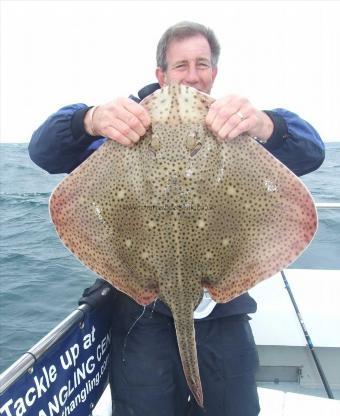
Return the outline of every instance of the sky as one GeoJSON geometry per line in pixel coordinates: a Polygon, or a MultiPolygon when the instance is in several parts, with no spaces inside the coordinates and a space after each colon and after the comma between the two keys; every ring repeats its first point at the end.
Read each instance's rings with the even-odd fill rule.
{"type": "Polygon", "coordinates": [[[339,114],[340,92],[340,1],[113,1],[29,1],[1,0],[1,85],[0,142],[27,142],[36,128],[52,113],[65,105],[82,102],[91,105],[103,104],[120,96],[134,94],[145,85],[155,81],[155,49],[161,34],[171,25],[183,20],[197,21],[212,28],[220,41],[222,48],[218,75],[211,95],[217,99],[231,93],[246,97],[259,109],[285,108],[297,113],[315,127],[325,141],[340,141],[340,119],[339,114]]]}

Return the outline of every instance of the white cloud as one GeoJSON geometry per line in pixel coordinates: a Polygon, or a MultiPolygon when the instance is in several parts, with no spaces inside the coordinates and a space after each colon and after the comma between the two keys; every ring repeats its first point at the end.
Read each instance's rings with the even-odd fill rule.
{"type": "Polygon", "coordinates": [[[217,82],[211,95],[218,97],[231,92],[245,95],[260,108],[284,107],[296,112],[315,126],[326,141],[340,139],[340,119],[338,112],[340,97],[339,75],[340,71],[340,27],[337,20],[340,13],[340,3],[324,1],[307,2],[265,1],[16,1],[1,1],[1,142],[28,141],[33,131],[48,115],[64,105],[76,102],[99,104],[121,95],[126,96],[150,82],[154,82],[155,50],[159,37],[168,26],[180,20],[192,20],[202,22],[214,29],[223,46],[217,82]]]}

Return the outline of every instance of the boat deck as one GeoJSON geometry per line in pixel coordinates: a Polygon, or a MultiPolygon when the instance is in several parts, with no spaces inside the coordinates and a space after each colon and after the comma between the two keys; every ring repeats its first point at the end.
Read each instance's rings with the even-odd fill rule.
{"type": "MultiPolygon", "coordinates": [[[[340,416],[340,400],[333,400],[323,397],[318,397],[319,394],[324,396],[324,392],[320,389],[304,389],[306,394],[301,394],[290,391],[297,387],[291,385],[295,383],[288,383],[284,387],[280,382],[280,391],[278,386],[272,386],[269,388],[259,387],[258,389],[261,409],[260,416],[318,416],[322,415],[333,416],[340,416]],[[285,391],[282,391],[282,387],[285,391]]],[[[336,391],[333,391],[334,396],[340,398],[340,390],[336,391]]],[[[296,391],[300,391],[299,387],[296,391]]]]}
{"type": "MultiPolygon", "coordinates": [[[[274,385],[274,383],[261,383],[267,385],[266,387],[262,386],[258,387],[260,401],[261,411],[259,416],[318,416],[322,415],[331,416],[340,416],[340,400],[333,400],[323,397],[317,397],[325,394],[321,389],[304,389],[291,383],[279,383],[279,385],[274,385]],[[299,394],[302,390],[305,394],[299,394]]],[[[91,416],[111,416],[111,407],[110,388],[107,387],[102,397],[93,411],[91,416]]],[[[333,391],[335,397],[340,398],[340,390],[333,391]]]]}

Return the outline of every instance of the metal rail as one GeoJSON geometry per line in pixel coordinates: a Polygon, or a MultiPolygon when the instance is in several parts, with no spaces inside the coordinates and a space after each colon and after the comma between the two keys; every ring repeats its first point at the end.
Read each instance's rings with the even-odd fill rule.
{"type": "Polygon", "coordinates": [[[325,203],[317,202],[319,203],[315,203],[316,207],[319,209],[340,209],[340,203],[325,203]]]}
{"type": "Polygon", "coordinates": [[[61,322],[36,344],[26,352],[14,363],[0,375],[0,395],[18,378],[31,368],[39,358],[65,334],[76,324],[81,324],[84,318],[86,312],[88,312],[91,308],[88,304],[84,304],[72,312],[61,322]]]}
{"type": "MultiPolygon", "coordinates": [[[[18,378],[33,366],[37,360],[69,330],[73,325],[81,323],[85,314],[92,308],[87,304],[83,304],[69,315],[36,344],[26,352],[14,363],[0,375],[0,395],[18,378]]],[[[315,203],[316,207],[319,209],[340,209],[340,203],[315,203]]]]}

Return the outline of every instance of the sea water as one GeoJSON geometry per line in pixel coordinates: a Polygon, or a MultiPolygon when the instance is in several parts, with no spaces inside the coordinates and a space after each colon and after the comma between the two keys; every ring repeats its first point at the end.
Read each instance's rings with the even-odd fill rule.
{"type": "MultiPolygon", "coordinates": [[[[62,244],[56,234],[49,217],[48,202],[51,191],[63,179],[64,175],[50,175],[39,168],[30,160],[27,151],[27,144],[1,144],[0,149],[0,167],[1,171],[0,194],[1,215],[0,220],[0,341],[0,371],[4,370],[63,319],[75,308],[83,290],[94,282],[96,276],[82,265],[62,244]]],[[[319,228],[316,236],[311,245],[291,267],[298,268],[336,269],[340,271],[340,210],[323,209],[319,211],[319,228]]],[[[316,202],[340,202],[340,143],[335,142],[326,144],[326,161],[317,171],[301,177],[312,193],[316,202]]]]}

